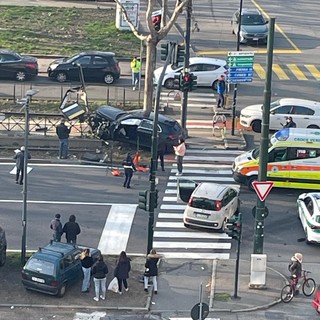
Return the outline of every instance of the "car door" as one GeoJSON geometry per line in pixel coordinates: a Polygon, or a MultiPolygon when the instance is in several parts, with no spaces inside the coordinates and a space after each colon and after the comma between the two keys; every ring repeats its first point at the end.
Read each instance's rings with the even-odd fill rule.
{"type": "Polygon", "coordinates": [[[90,70],[87,71],[90,72],[90,78],[93,80],[103,80],[103,76],[104,78],[106,68],[108,68],[109,63],[107,58],[102,56],[98,56],[96,55],[92,57],[92,63],[90,66],[90,70]]]}
{"type": "Polygon", "coordinates": [[[291,105],[283,105],[272,109],[270,112],[270,125],[269,129],[272,130],[280,130],[286,122],[286,118],[289,116],[290,116],[293,106],[291,105]]]}
{"type": "Polygon", "coordinates": [[[18,64],[19,60],[15,55],[4,53],[0,53],[0,77],[3,78],[12,78],[18,68],[18,64]]]}
{"type": "Polygon", "coordinates": [[[312,223],[312,218],[314,211],[313,201],[312,200],[309,196],[305,198],[301,204],[302,214],[300,215],[301,221],[304,231],[307,229],[309,224],[311,225],[312,223]]]}
{"type": "MultiPolygon", "coordinates": [[[[147,147],[151,147],[152,141],[153,125],[153,121],[147,119],[143,119],[137,129],[137,134],[139,141],[139,145],[147,147]]],[[[158,134],[161,134],[161,128],[158,124],[158,134]]]]}
{"type": "Polygon", "coordinates": [[[199,184],[196,182],[192,180],[179,177],[178,179],[177,177],[177,202],[181,203],[183,202],[187,204],[193,192],[197,187],[199,184]]]}
{"type": "Polygon", "coordinates": [[[206,82],[205,81],[206,77],[204,73],[203,72],[203,64],[199,63],[195,64],[191,64],[190,67],[190,72],[197,76],[197,85],[200,86],[204,86],[206,82]]]}
{"type": "Polygon", "coordinates": [[[301,106],[294,106],[292,110],[291,111],[291,115],[293,119],[293,120],[296,124],[297,127],[302,128],[307,128],[308,126],[319,122],[319,120],[317,121],[313,121],[313,116],[315,112],[315,111],[309,108],[301,106]]]}
{"type": "Polygon", "coordinates": [[[240,209],[240,202],[238,198],[238,194],[236,190],[232,189],[229,189],[229,195],[230,205],[229,218],[239,211],[240,209]]]}
{"type": "Polygon", "coordinates": [[[286,147],[277,147],[269,151],[268,158],[267,176],[268,180],[273,181],[274,181],[275,185],[285,187],[289,186],[290,169],[290,165],[288,159],[288,148],[286,147]]]}
{"type": "Polygon", "coordinates": [[[84,55],[75,59],[71,64],[68,74],[71,79],[79,79],[80,67],[81,67],[85,81],[91,81],[93,76],[91,72],[91,55],[84,55]]]}

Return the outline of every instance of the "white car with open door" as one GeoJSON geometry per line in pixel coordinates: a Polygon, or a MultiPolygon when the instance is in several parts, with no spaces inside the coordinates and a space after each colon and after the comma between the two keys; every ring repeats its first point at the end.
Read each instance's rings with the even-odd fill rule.
{"type": "Polygon", "coordinates": [[[298,218],[300,219],[305,235],[305,239],[306,243],[312,243],[310,242],[320,243],[320,193],[310,192],[312,193],[304,193],[299,196],[297,200],[297,206],[298,218]]]}
{"type": "Polygon", "coordinates": [[[197,183],[191,180],[181,178],[177,180],[178,196],[182,201],[188,203],[184,212],[184,216],[183,218],[185,227],[194,226],[224,231],[226,221],[231,217],[239,213],[240,206],[239,193],[239,189],[226,185],[208,182],[197,183]]]}

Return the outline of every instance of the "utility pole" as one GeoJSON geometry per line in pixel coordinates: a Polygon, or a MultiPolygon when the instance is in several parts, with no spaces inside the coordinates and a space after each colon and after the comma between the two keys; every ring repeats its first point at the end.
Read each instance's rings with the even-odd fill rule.
{"type": "MultiPolygon", "coordinates": [[[[237,91],[238,87],[237,82],[234,86],[233,102],[232,107],[232,122],[231,135],[235,135],[235,115],[236,107],[237,91]]],[[[240,51],[240,38],[241,24],[242,14],[243,0],[240,0],[239,19],[238,29],[237,36],[237,42],[236,51],[240,51]]]]}
{"type": "MultiPolygon", "coordinates": [[[[190,45],[191,25],[192,1],[193,0],[188,0],[187,11],[186,23],[185,44],[185,51],[184,68],[184,72],[189,72],[190,49],[190,45]]],[[[181,105],[181,124],[182,128],[186,129],[187,113],[188,94],[188,90],[187,90],[183,92],[183,97],[181,105]]]]}
{"type": "MultiPolygon", "coordinates": [[[[270,18],[270,24],[268,37],[267,52],[267,68],[265,85],[264,94],[264,100],[262,116],[261,138],[260,143],[259,164],[259,168],[258,181],[266,181],[267,177],[268,152],[269,140],[269,125],[270,113],[271,91],[272,71],[273,55],[274,33],[275,18],[270,18]]],[[[254,236],[254,243],[253,254],[263,254],[264,229],[265,207],[265,201],[261,201],[258,197],[257,202],[255,219],[254,236]]]]}

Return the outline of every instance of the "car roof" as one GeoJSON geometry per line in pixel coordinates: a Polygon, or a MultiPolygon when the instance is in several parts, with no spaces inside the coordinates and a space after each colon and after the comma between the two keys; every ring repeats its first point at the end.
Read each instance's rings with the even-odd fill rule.
{"type": "Polygon", "coordinates": [[[205,182],[201,183],[200,183],[193,193],[192,197],[202,197],[211,199],[215,200],[219,200],[222,198],[222,194],[229,188],[228,186],[215,183],[205,182]]]}
{"type": "MultiPolygon", "coordinates": [[[[129,117],[134,116],[143,119],[148,119],[152,121],[153,121],[154,116],[154,112],[150,112],[149,117],[146,117],[145,115],[145,111],[142,109],[138,109],[140,110],[135,110],[128,112],[129,117]]],[[[172,126],[172,123],[176,123],[177,122],[176,120],[172,118],[162,114],[158,114],[158,122],[161,123],[171,123],[172,126]]]]}
{"type": "Polygon", "coordinates": [[[293,104],[299,105],[302,106],[316,107],[320,107],[320,102],[316,101],[303,99],[291,98],[280,98],[279,101],[280,105],[293,104]]]}
{"type": "Polygon", "coordinates": [[[105,55],[111,56],[115,56],[115,53],[111,52],[95,51],[87,51],[79,53],[79,56],[86,55],[100,55],[107,56],[105,55]]]}
{"type": "Polygon", "coordinates": [[[243,8],[242,11],[242,15],[249,14],[256,14],[261,15],[261,12],[257,9],[256,8],[252,9],[247,8],[243,8]]]}
{"type": "Polygon", "coordinates": [[[52,242],[44,247],[40,247],[38,251],[37,252],[33,254],[32,258],[40,258],[45,260],[52,261],[62,257],[69,253],[74,251],[77,249],[79,250],[75,245],[66,243],[52,241],[52,242]]]}
{"type": "Polygon", "coordinates": [[[8,49],[1,49],[0,47],[0,53],[5,53],[14,54],[18,54],[16,52],[8,49]]]}
{"type": "Polygon", "coordinates": [[[127,114],[127,112],[118,108],[111,106],[107,105],[103,105],[99,107],[98,107],[95,113],[101,116],[106,116],[114,120],[116,120],[122,116],[127,114]]]}
{"type": "Polygon", "coordinates": [[[226,65],[226,61],[221,59],[210,58],[206,57],[193,57],[189,59],[191,65],[192,64],[203,63],[210,64],[214,64],[224,66],[226,65]]]}
{"type": "Polygon", "coordinates": [[[308,196],[311,196],[314,200],[316,203],[318,207],[319,212],[320,210],[320,193],[313,192],[305,194],[308,196]]]}

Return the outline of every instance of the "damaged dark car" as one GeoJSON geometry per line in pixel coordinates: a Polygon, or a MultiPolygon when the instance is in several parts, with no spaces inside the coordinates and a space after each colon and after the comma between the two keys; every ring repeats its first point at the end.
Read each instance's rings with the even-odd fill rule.
{"type": "MultiPolygon", "coordinates": [[[[143,110],[126,111],[107,105],[103,105],[98,108],[95,114],[91,116],[89,122],[93,133],[99,138],[105,141],[110,140],[118,141],[136,145],[139,149],[141,147],[150,149],[151,147],[153,127],[153,112],[148,114],[143,110]]],[[[186,132],[176,120],[164,115],[159,114],[158,123],[158,130],[159,138],[166,142],[166,152],[172,152],[173,150],[172,146],[177,144],[180,137],[184,138],[188,137],[186,132]]]]}

